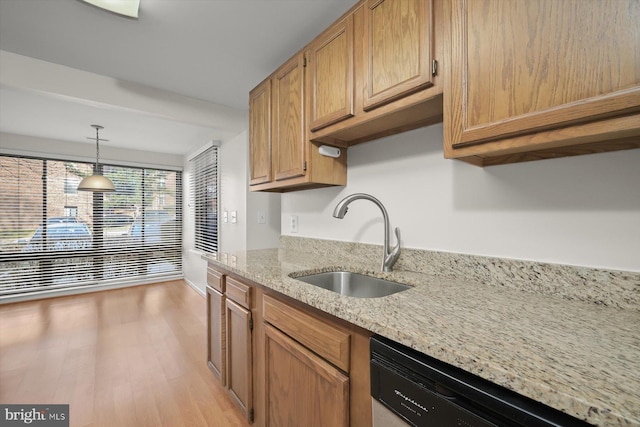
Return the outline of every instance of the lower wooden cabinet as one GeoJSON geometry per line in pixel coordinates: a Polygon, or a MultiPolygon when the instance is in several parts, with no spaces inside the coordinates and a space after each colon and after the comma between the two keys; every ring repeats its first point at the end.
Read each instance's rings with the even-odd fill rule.
{"type": "Polygon", "coordinates": [[[207,272],[207,280],[208,284],[206,288],[207,304],[207,364],[222,385],[227,387],[229,394],[249,421],[253,422],[254,412],[253,379],[254,375],[253,371],[252,302],[252,287],[209,265],[207,272]]]}
{"type": "Polygon", "coordinates": [[[227,271],[210,264],[208,270],[207,303],[208,327],[207,364],[228,390],[230,396],[251,423],[260,427],[267,426],[372,427],[369,361],[369,344],[370,332],[227,271]]]}
{"type": "Polygon", "coordinates": [[[266,425],[271,427],[282,426],[297,426],[320,427],[329,426],[340,427],[349,425],[349,378],[339,370],[306,348],[273,327],[265,325],[265,345],[266,425]]]}
{"type": "Polygon", "coordinates": [[[264,322],[264,350],[265,426],[288,426],[293,425],[371,427],[371,406],[369,352],[369,332],[301,303],[276,293],[268,293],[262,297],[262,315],[264,322]]]}
{"type": "Polygon", "coordinates": [[[208,340],[207,347],[207,363],[209,367],[220,380],[222,385],[226,385],[226,334],[225,301],[226,297],[220,292],[207,285],[206,291],[207,295],[208,340]]]}
{"type": "Polygon", "coordinates": [[[252,386],[253,382],[252,363],[252,320],[250,311],[227,298],[226,303],[227,353],[227,386],[230,394],[250,422],[253,422],[253,403],[252,386]]]}

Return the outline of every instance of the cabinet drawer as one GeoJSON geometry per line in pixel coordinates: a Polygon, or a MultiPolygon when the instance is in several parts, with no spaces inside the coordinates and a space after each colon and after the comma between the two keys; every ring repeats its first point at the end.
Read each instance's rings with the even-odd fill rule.
{"type": "Polygon", "coordinates": [[[232,278],[228,277],[226,279],[226,297],[234,301],[247,309],[251,307],[251,287],[240,282],[232,278]]]}
{"type": "Polygon", "coordinates": [[[327,321],[319,319],[265,294],[263,301],[264,320],[270,323],[317,354],[344,371],[349,373],[350,347],[350,334],[330,325],[327,321]]]}
{"type": "Polygon", "coordinates": [[[225,276],[221,273],[209,266],[207,268],[207,284],[214,289],[221,293],[225,293],[225,276]]]}

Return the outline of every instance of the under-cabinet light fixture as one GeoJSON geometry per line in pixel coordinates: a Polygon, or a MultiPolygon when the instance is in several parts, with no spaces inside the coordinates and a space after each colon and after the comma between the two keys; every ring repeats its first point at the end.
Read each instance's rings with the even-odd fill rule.
{"type": "Polygon", "coordinates": [[[341,151],[339,148],[334,147],[325,145],[321,145],[319,148],[319,154],[328,157],[336,158],[340,157],[341,151]]]}

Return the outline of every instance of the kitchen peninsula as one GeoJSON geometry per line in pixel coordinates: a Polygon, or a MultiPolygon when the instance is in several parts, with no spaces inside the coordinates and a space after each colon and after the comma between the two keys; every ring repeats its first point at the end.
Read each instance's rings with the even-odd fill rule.
{"type": "Polygon", "coordinates": [[[294,299],[371,332],[379,334],[595,425],[605,426],[640,425],[640,344],[638,298],[639,277],[637,273],[609,272],[554,265],[408,250],[399,261],[396,272],[379,274],[377,246],[299,238],[282,237],[280,248],[205,256],[210,266],[231,276],[240,277],[267,289],[294,299]],[[412,289],[381,298],[366,299],[348,297],[304,283],[290,276],[335,270],[347,270],[381,277],[411,285],[412,289]],[[484,269],[493,269],[492,279],[484,282],[473,278],[484,269]],[[451,265],[458,265],[457,271],[447,271],[451,265]],[[590,279],[590,274],[602,279],[596,282],[590,279]]]}

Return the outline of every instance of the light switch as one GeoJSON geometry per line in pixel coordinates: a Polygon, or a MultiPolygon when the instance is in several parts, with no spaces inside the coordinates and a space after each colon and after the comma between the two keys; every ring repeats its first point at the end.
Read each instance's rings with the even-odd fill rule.
{"type": "Polygon", "coordinates": [[[235,224],[236,222],[237,224],[237,211],[232,211],[231,214],[231,223],[235,224]]]}
{"type": "Polygon", "coordinates": [[[223,222],[226,223],[228,222],[228,211],[223,211],[223,222]]]}

